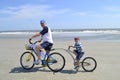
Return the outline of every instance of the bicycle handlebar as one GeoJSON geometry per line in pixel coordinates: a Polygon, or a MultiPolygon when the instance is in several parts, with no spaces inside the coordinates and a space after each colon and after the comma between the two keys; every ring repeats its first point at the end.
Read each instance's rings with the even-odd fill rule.
{"type": "Polygon", "coordinates": [[[32,44],[36,44],[37,42],[41,42],[41,40],[37,41],[33,42],[35,43],[31,42],[32,39],[29,39],[29,43],[32,44]]]}
{"type": "Polygon", "coordinates": [[[68,50],[70,50],[70,46],[68,46],[68,50]]]}
{"type": "Polygon", "coordinates": [[[33,44],[31,41],[31,39],[29,39],[29,43],[32,44],[33,44]]]}

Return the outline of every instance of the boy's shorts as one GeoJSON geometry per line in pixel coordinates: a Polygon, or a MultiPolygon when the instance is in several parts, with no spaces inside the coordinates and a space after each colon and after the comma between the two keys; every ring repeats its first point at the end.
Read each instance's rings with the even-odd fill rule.
{"type": "Polygon", "coordinates": [[[46,42],[42,42],[44,43],[40,44],[42,48],[43,48],[48,51],[50,51],[53,45],[52,43],[46,42]]]}
{"type": "Polygon", "coordinates": [[[76,59],[79,60],[81,59],[84,54],[84,52],[79,52],[78,50],[74,50],[77,54],[76,59]]]}

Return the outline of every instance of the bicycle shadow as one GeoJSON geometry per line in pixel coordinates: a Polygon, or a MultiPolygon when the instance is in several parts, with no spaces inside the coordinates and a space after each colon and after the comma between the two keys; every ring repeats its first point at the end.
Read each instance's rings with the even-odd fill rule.
{"type": "Polygon", "coordinates": [[[81,70],[77,71],[77,72],[73,70],[62,70],[61,73],[66,74],[75,74],[79,72],[82,72],[83,73],[87,71],[81,70]]]}
{"type": "Polygon", "coordinates": [[[44,67],[36,67],[30,70],[26,70],[21,67],[14,67],[14,69],[13,67],[9,73],[28,73],[41,71],[42,72],[52,72],[50,70],[46,70],[42,68],[44,67]]]}
{"type": "MultiPolygon", "coordinates": [[[[38,71],[43,72],[52,72],[51,70],[47,70],[43,68],[45,67],[36,67],[30,70],[26,70],[21,67],[14,67],[14,69],[13,67],[9,73],[25,73],[38,72],[38,71]]],[[[73,70],[63,70],[61,71],[60,72],[60,73],[67,74],[75,74],[79,72],[83,72],[83,73],[87,71],[81,70],[80,70],[77,72],[73,70]]],[[[55,73],[59,73],[57,72],[53,72],[55,75],[55,73]]]]}

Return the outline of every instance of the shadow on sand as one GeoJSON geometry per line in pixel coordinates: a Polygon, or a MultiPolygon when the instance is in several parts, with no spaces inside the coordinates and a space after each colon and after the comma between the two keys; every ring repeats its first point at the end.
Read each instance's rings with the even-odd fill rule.
{"type": "MultiPolygon", "coordinates": [[[[26,70],[21,67],[14,67],[14,69],[13,67],[9,73],[24,73],[37,72],[39,71],[44,72],[52,72],[51,70],[47,70],[43,67],[36,67],[30,70],[26,70]]],[[[77,72],[73,70],[63,70],[58,73],[69,74],[75,74],[79,72],[84,72],[82,73],[86,72],[82,70],[77,72]]],[[[57,73],[55,72],[53,72],[53,74],[57,73]]]]}
{"type": "Polygon", "coordinates": [[[40,71],[43,72],[51,72],[53,71],[47,70],[46,70],[42,67],[36,67],[30,70],[26,70],[21,67],[14,67],[14,69],[13,67],[9,73],[27,73],[40,71]]]}
{"type": "Polygon", "coordinates": [[[86,71],[81,70],[77,71],[77,72],[73,70],[63,70],[59,73],[68,74],[75,74],[79,72],[85,73],[84,72],[86,71]]]}

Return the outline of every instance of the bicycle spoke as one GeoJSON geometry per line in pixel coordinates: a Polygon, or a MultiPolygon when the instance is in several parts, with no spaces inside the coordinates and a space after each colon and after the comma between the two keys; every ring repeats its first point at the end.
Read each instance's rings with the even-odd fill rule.
{"type": "Polygon", "coordinates": [[[57,72],[63,69],[65,64],[65,60],[63,56],[61,54],[57,53],[53,53],[49,55],[48,59],[52,59],[51,62],[48,62],[48,68],[53,71],[56,72],[57,72]],[[51,64],[50,65],[50,63],[51,63],[51,64]]]}
{"type": "Polygon", "coordinates": [[[35,57],[29,52],[24,52],[21,57],[20,60],[21,65],[24,69],[28,70],[33,68],[34,64],[33,64],[35,60],[35,57]]]}

